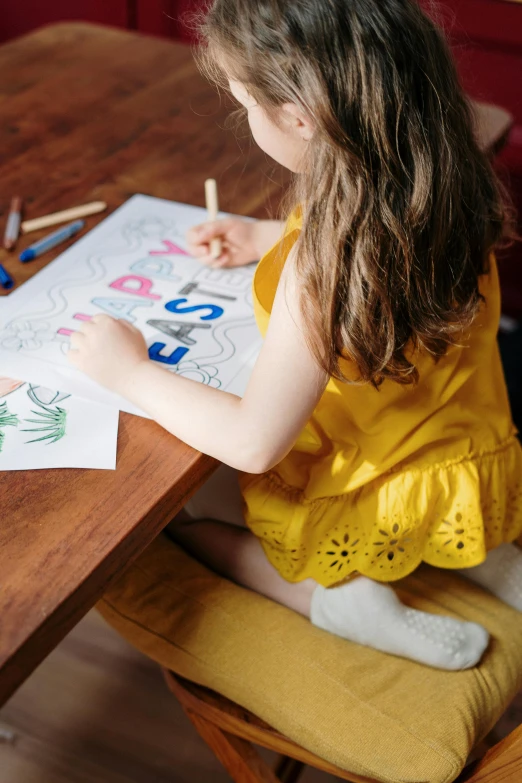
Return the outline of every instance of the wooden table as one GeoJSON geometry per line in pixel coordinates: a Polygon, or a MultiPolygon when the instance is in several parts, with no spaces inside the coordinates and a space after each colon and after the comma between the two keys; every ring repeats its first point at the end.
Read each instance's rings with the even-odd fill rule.
{"type": "MultiPolygon", "coordinates": [[[[263,206],[270,200],[276,209],[281,192],[261,151],[222,127],[230,108],[199,75],[189,49],[182,45],[86,24],[63,24],[49,27],[0,47],[0,223],[2,230],[11,195],[23,194],[28,218],[93,200],[106,200],[112,210],[136,192],[203,206],[203,181],[208,175],[218,178],[222,209],[261,217],[267,214],[263,206]]],[[[0,703],[4,702],[101,595],[107,583],[146,547],[215,467],[215,462],[184,445],[153,422],[120,413],[117,471],[55,470],[0,473],[0,703]]],[[[64,246],[30,264],[20,264],[15,256],[0,251],[0,260],[19,284],[63,250],[64,246]]],[[[40,237],[45,231],[22,238],[20,248],[40,237]]],[[[104,216],[86,219],[90,229],[104,216]]]]}

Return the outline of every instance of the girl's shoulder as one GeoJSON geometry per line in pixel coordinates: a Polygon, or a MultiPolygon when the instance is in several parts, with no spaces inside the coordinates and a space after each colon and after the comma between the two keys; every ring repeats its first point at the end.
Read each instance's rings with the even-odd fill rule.
{"type": "Polygon", "coordinates": [[[285,236],[293,232],[302,228],[303,219],[302,216],[302,209],[298,206],[292,210],[288,217],[286,221],[284,232],[285,236]]]}
{"type": "Polygon", "coordinates": [[[292,211],[288,217],[280,240],[262,257],[255,271],[253,283],[253,298],[256,320],[263,335],[266,331],[276,292],[283,269],[297,239],[302,225],[302,211],[298,208],[292,211]]]}

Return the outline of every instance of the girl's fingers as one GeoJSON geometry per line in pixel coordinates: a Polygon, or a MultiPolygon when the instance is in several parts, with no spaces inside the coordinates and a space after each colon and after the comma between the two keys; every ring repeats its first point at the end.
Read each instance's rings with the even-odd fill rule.
{"type": "Polygon", "coordinates": [[[91,322],[95,324],[106,322],[113,320],[112,316],[106,315],[108,314],[100,313],[102,314],[97,314],[92,317],[91,322]]]}
{"type": "MultiPolygon", "coordinates": [[[[219,238],[224,246],[229,244],[228,236],[231,229],[238,222],[231,219],[225,219],[214,222],[204,223],[189,230],[187,234],[187,251],[192,257],[196,258],[206,265],[212,264],[215,260],[210,255],[210,244],[213,239],[219,238]]],[[[219,259],[225,264],[231,262],[231,257],[224,249],[219,259]]]]}
{"type": "Polygon", "coordinates": [[[139,333],[141,334],[140,330],[138,329],[126,319],[124,318],[117,319],[119,323],[120,323],[129,331],[133,333],[139,333]]]}
{"type": "Polygon", "coordinates": [[[221,255],[218,259],[212,258],[212,259],[210,264],[211,268],[222,268],[227,267],[232,265],[230,255],[226,254],[225,256],[221,255]]]}
{"type": "Polygon", "coordinates": [[[209,254],[209,244],[202,244],[196,245],[188,243],[187,247],[187,251],[189,255],[195,258],[202,258],[209,254]]]}
{"type": "Polygon", "coordinates": [[[79,354],[78,350],[74,349],[69,345],[69,348],[67,352],[67,358],[70,363],[74,365],[76,365],[77,359],[78,361],[79,354]]]}
{"type": "Polygon", "coordinates": [[[91,319],[90,321],[85,321],[80,324],[79,329],[80,332],[86,332],[93,328],[94,324],[91,319]]]}
{"type": "Polygon", "coordinates": [[[221,220],[203,223],[188,230],[186,237],[188,243],[196,246],[202,244],[209,243],[212,238],[224,236],[231,226],[231,219],[224,219],[221,220]]]}
{"type": "Polygon", "coordinates": [[[70,348],[77,350],[85,339],[85,336],[80,332],[73,332],[70,337],[70,348]]]}
{"type": "Polygon", "coordinates": [[[231,262],[231,256],[229,251],[225,249],[217,259],[210,255],[207,248],[207,254],[204,256],[198,259],[203,265],[212,267],[225,266],[231,262]]]}
{"type": "Polygon", "coordinates": [[[187,230],[186,234],[186,238],[188,242],[197,243],[200,239],[204,232],[205,228],[207,224],[203,223],[198,225],[194,226],[187,230]]]}
{"type": "Polygon", "coordinates": [[[131,329],[132,330],[134,330],[134,327],[127,319],[123,318],[119,318],[117,319],[120,324],[131,329]]]}
{"type": "MultiPolygon", "coordinates": [[[[195,245],[187,244],[187,251],[192,257],[200,259],[207,257],[210,253],[210,242],[203,242],[199,245],[195,245]]],[[[225,240],[225,236],[220,236],[221,241],[223,244],[225,240]]]]}

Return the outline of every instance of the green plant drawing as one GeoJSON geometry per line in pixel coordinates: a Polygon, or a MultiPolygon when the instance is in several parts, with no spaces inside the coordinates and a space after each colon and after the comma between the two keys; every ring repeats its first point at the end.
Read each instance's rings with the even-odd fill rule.
{"type": "Polygon", "coordinates": [[[9,426],[18,426],[19,420],[17,415],[10,413],[7,407],[7,403],[5,402],[0,404],[0,451],[1,453],[5,435],[2,428],[9,426]]]}
{"type": "Polygon", "coordinates": [[[10,413],[7,407],[7,403],[5,402],[0,404],[0,427],[4,427],[10,425],[16,426],[18,423],[18,416],[10,413]]]}
{"type": "Polygon", "coordinates": [[[44,405],[33,399],[44,411],[36,410],[30,410],[34,415],[40,417],[36,419],[24,419],[28,423],[41,425],[43,426],[24,429],[20,431],[33,433],[46,432],[46,434],[25,442],[30,443],[43,441],[47,441],[47,445],[54,443],[63,438],[66,433],[66,429],[67,411],[59,406],[54,408],[44,405]]]}

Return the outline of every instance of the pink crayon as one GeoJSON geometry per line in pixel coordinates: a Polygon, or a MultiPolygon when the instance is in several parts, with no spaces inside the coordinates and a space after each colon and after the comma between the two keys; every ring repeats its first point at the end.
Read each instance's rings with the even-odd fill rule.
{"type": "Polygon", "coordinates": [[[172,254],[183,255],[188,256],[188,253],[175,244],[169,240],[163,240],[162,243],[166,246],[167,250],[155,251],[150,251],[149,255],[157,256],[164,255],[172,254]]]}
{"type": "MultiPolygon", "coordinates": [[[[86,314],[80,313],[76,313],[72,318],[83,321],[90,321],[92,318],[92,316],[86,314]]],[[[64,328],[60,328],[57,333],[65,336],[69,336],[74,333],[74,330],[64,328]]]]}

